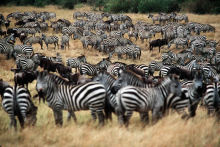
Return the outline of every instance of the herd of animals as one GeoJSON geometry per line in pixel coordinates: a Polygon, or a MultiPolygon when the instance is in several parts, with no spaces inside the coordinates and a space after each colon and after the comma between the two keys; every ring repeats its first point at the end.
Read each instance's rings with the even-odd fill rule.
{"type": "Polygon", "coordinates": [[[149,23],[142,21],[133,22],[129,16],[122,14],[96,13],[90,12],[73,12],[74,24],[67,19],[56,19],[56,13],[48,12],[34,12],[14,12],[4,16],[0,13],[0,53],[5,55],[7,59],[13,58],[17,68],[11,69],[14,73],[14,84],[13,86],[3,79],[0,80],[0,91],[2,99],[2,107],[8,114],[11,121],[9,125],[16,128],[16,116],[22,128],[26,125],[35,125],[37,118],[37,108],[32,101],[32,97],[30,93],[28,89],[28,84],[36,80],[36,89],[37,93],[34,97],[39,97],[39,101],[43,100],[53,110],[56,125],[63,125],[62,110],[68,110],[68,120],[72,119],[78,121],[73,111],[86,110],[90,110],[93,121],[98,119],[100,125],[104,125],[105,120],[112,120],[112,112],[116,115],[120,124],[127,126],[134,110],[139,113],[141,121],[145,124],[149,124],[149,111],[152,111],[152,123],[155,123],[169,112],[170,108],[180,114],[182,119],[188,119],[195,116],[198,105],[206,108],[209,115],[213,115],[220,119],[220,84],[219,80],[220,66],[220,52],[217,52],[218,42],[215,40],[210,40],[204,35],[207,33],[215,33],[215,27],[208,24],[203,24],[195,22],[189,22],[188,18],[185,14],[169,13],[160,13],[156,15],[149,14],[148,19],[152,19],[153,23],[149,23]],[[104,58],[96,64],[91,64],[87,62],[85,55],[67,59],[64,63],[62,59],[62,54],[57,53],[56,57],[49,57],[41,53],[37,53],[31,45],[38,43],[43,51],[43,42],[46,44],[47,48],[54,44],[54,48],[61,48],[61,52],[69,46],[69,41],[77,39],[81,41],[84,50],[90,47],[108,55],[108,58],[104,58]],[[125,58],[132,61],[140,59],[142,50],[139,46],[134,43],[139,39],[143,42],[149,44],[149,50],[158,47],[160,52],[161,47],[169,49],[174,43],[177,50],[181,45],[182,51],[176,54],[170,50],[161,54],[161,61],[151,61],[150,64],[127,64],[120,62],[111,62],[112,56],[116,54],[118,59],[125,58]],[[61,38],[55,35],[49,36],[46,34],[50,28],[56,33],[63,33],[61,38]],[[11,20],[15,21],[14,26],[16,27],[12,27],[11,20]],[[20,39],[21,44],[15,44],[20,39]],[[158,70],[159,76],[154,75],[158,70]],[[162,37],[155,39],[155,35],[162,37]],[[75,73],[71,71],[75,67],[75,73]],[[35,34],[41,34],[36,37],[35,34]]]}

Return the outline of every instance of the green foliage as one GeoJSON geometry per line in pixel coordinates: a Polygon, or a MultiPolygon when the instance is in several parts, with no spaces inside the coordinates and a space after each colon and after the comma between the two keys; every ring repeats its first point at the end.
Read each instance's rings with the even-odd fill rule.
{"type": "Polygon", "coordinates": [[[168,12],[166,13],[175,12],[179,12],[180,10],[195,13],[201,14],[208,13],[220,13],[220,0],[11,0],[9,1],[5,0],[1,0],[0,5],[33,5],[39,7],[43,7],[43,6],[51,4],[60,5],[64,8],[71,9],[73,9],[76,5],[80,7],[83,3],[86,3],[92,6],[94,10],[95,10],[97,6],[101,11],[102,7],[105,12],[117,13],[127,12],[132,13],[139,13],[160,12],[168,12]]]}
{"type": "Polygon", "coordinates": [[[72,9],[74,9],[74,7],[77,3],[77,0],[64,0],[60,2],[62,3],[61,4],[63,8],[72,9]]]}

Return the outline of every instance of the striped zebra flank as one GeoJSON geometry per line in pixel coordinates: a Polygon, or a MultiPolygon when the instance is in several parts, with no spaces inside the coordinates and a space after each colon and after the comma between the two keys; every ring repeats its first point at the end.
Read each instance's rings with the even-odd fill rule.
{"type": "Polygon", "coordinates": [[[45,98],[47,102],[49,107],[53,110],[55,119],[55,123],[58,125],[62,125],[63,123],[62,114],[62,110],[74,111],[85,110],[90,110],[92,115],[93,120],[96,120],[96,116],[98,116],[100,126],[104,124],[104,116],[103,112],[105,101],[106,91],[103,85],[97,82],[89,82],[85,84],[75,86],[69,85],[64,85],[66,84],[61,85],[57,84],[53,79],[47,72],[43,71],[38,73],[36,88],[38,92],[39,95],[45,98]]]}

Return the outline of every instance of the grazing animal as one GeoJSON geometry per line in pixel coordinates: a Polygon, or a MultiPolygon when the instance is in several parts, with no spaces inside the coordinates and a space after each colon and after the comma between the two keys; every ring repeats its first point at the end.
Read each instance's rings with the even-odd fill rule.
{"type": "Polygon", "coordinates": [[[160,47],[168,44],[168,40],[166,39],[157,39],[150,42],[150,51],[152,51],[154,47],[159,47],[159,53],[160,51],[160,47]]]}
{"type": "Polygon", "coordinates": [[[42,34],[42,41],[43,39],[46,45],[48,50],[48,44],[54,44],[55,47],[53,48],[55,49],[57,45],[58,49],[59,47],[58,43],[59,39],[57,36],[47,36],[44,34],[42,34]]]}
{"type": "Polygon", "coordinates": [[[103,112],[105,100],[106,92],[104,86],[96,82],[89,82],[85,84],[75,86],[71,86],[63,84],[64,85],[58,85],[54,80],[47,72],[43,71],[43,72],[38,73],[37,80],[36,88],[38,92],[39,96],[43,96],[46,100],[50,108],[52,108],[54,115],[55,119],[55,123],[58,125],[62,125],[63,124],[62,115],[62,110],[74,111],[85,110],[90,110],[93,118],[94,120],[96,119],[96,115],[98,115],[99,122],[100,126],[104,124],[104,116],[103,112]]]}
{"type": "Polygon", "coordinates": [[[127,86],[119,90],[116,95],[116,99],[117,105],[116,112],[118,116],[119,123],[122,125],[128,126],[129,124],[129,119],[131,118],[133,111],[137,111],[141,113],[145,113],[145,123],[148,123],[149,120],[148,111],[152,111],[152,120],[154,124],[158,119],[160,119],[161,118],[163,113],[164,103],[168,97],[175,95],[178,96],[181,94],[181,87],[179,81],[173,76],[164,79],[160,85],[156,87],[152,88],[143,88],[131,86],[127,86]]]}

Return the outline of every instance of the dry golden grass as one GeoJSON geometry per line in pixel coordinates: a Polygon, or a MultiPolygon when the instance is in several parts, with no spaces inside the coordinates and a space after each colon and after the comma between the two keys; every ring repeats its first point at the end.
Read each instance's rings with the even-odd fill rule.
{"type": "MultiPolygon", "coordinates": [[[[201,108],[198,109],[196,117],[187,121],[181,120],[179,115],[173,113],[159,121],[157,124],[148,126],[143,128],[138,115],[135,113],[131,120],[129,128],[120,128],[117,122],[117,118],[115,116],[112,122],[108,122],[105,126],[101,128],[97,127],[97,123],[94,124],[91,120],[91,117],[89,111],[85,111],[77,112],[78,123],[76,125],[73,121],[69,122],[66,121],[66,112],[64,112],[64,126],[61,128],[55,126],[52,111],[46,104],[39,104],[37,100],[33,102],[38,106],[37,123],[35,127],[27,128],[21,131],[15,132],[9,128],[9,119],[6,113],[0,107],[0,145],[5,146],[220,146],[220,125],[214,120],[216,118],[208,117],[205,110],[201,108]]],[[[49,46],[49,50],[41,50],[39,45],[34,45],[35,52],[41,52],[49,56],[55,56],[56,52],[60,52],[64,59],[64,61],[69,57],[74,57],[85,54],[89,63],[96,63],[107,56],[93,49],[83,50],[80,41],[71,39],[70,44],[70,50],[58,50],[54,51],[53,46],[49,46]]],[[[0,12],[5,16],[10,13],[16,11],[45,11],[56,12],[58,18],[64,18],[72,21],[73,23],[72,15],[74,11],[91,11],[91,8],[87,6],[73,10],[66,10],[53,6],[48,6],[44,8],[26,7],[0,7],[0,12]]],[[[205,23],[208,23],[216,27],[216,33],[206,33],[209,39],[220,40],[220,15],[203,15],[187,14],[190,21],[205,23]]],[[[140,41],[135,42],[143,49],[141,60],[131,61],[133,60],[119,60],[126,63],[147,64],[153,60],[160,60],[161,52],[160,54],[156,48],[153,52],[149,52],[148,47],[145,42],[143,45],[140,41]]],[[[0,55],[0,77],[13,84],[13,73],[9,70],[16,65],[13,60],[8,60],[2,55],[0,55]]],[[[143,21],[151,22],[145,14],[128,14],[134,22],[142,20],[143,21]]],[[[36,94],[35,83],[30,84],[29,88],[32,95],[36,94]]],[[[117,61],[117,56],[113,57],[113,61],[117,61]]],[[[62,34],[55,34],[60,37],[62,34]]],[[[52,34],[51,29],[48,34],[52,34]]],[[[218,52],[220,49],[218,46],[218,52]]],[[[161,37],[157,35],[156,37],[161,37]]]]}

